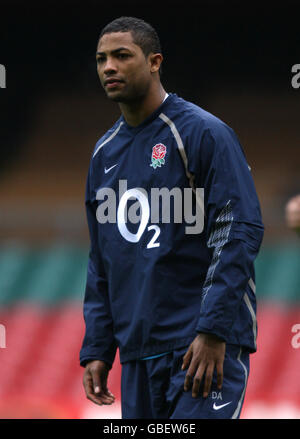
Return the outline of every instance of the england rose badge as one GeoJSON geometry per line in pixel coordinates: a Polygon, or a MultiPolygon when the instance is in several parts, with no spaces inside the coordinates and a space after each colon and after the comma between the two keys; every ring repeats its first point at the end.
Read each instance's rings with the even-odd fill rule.
{"type": "Polygon", "coordinates": [[[160,143],[153,146],[152,151],[151,164],[149,165],[155,169],[158,167],[161,167],[164,163],[165,165],[165,157],[167,150],[166,146],[163,144],[160,143]]]}

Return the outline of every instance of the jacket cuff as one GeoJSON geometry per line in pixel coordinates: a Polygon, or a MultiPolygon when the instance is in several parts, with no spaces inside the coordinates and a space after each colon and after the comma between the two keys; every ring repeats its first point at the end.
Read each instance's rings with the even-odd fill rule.
{"type": "Polygon", "coordinates": [[[196,331],[199,333],[206,333],[215,335],[221,339],[226,342],[228,342],[230,330],[229,329],[221,328],[214,324],[209,322],[204,318],[200,318],[196,327],[196,331]]]}
{"type": "Polygon", "coordinates": [[[111,369],[114,362],[115,357],[116,353],[116,348],[109,351],[103,352],[104,351],[96,348],[90,348],[86,347],[81,349],[80,354],[80,366],[85,367],[88,362],[91,361],[96,360],[103,361],[109,365],[109,369],[111,369]]]}

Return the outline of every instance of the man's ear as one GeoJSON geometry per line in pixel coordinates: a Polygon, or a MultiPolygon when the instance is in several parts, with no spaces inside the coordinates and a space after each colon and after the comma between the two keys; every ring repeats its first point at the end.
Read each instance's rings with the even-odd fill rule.
{"type": "Polygon", "coordinates": [[[159,71],[161,64],[163,60],[163,57],[161,53],[157,53],[153,54],[153,53],[149,55],[150,69],[151,73],[155,73],[159,71]]]}

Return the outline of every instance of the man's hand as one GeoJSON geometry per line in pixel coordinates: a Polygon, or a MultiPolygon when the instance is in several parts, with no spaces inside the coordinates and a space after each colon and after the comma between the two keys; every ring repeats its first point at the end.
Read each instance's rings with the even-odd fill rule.
{"type": "Polygon", "coordinates": [[[198,395],[201,382],[205,373],[205,378],[203,392],[203,397],[206,398],[209,394],[212,382],[213,374],[215,367],[217,372],[217,383],[218,389],[222,389],[223,379],[223,366],[226,347],[226,343],[214,335],[201,333],[197,336],[191,344],[183,358],[182,371],[189,365],[184,382],[184,390],[188,392],[193,382],[192,391],[192,397],[197,397],[198,395]]]}
{"type": "Polygon", "coordinates": [[[95,360],[91,361],[86,365],[83,378],[83,384],[87,398],[96,404],[101,405],[105,404],[108,405],[112,404],[115,400],[114,395],[108,390],[107,385],[107,379],[109,371],[109,365],[103,361],[95,360]]]}

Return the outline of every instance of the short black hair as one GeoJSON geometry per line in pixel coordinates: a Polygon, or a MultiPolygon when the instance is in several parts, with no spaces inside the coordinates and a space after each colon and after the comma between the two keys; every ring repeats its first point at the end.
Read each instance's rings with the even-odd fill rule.
{"type": "Polygon", "coordinates": [[[150,24],[141,19],[134,17],[129,17],[123,16],[114,20],[105,26],[101,32],[99,39],[100,40],[103,35],[108,33],[119,32],[131,32],[133,40],[133,42],[141,48],[146,58],[150,53],[162,53],[160,41],[156,31],[150,24]]]}

